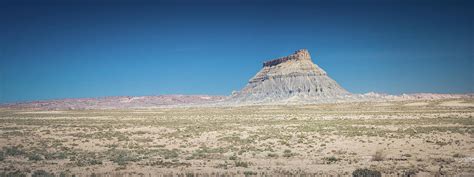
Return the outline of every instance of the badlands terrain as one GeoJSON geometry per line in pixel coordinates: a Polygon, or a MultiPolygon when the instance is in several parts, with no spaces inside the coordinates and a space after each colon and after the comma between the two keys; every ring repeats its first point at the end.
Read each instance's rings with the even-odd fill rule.
{"type": "Polygon", "coordinates": [[[474,99],[437,99],[428,100],[311,104],[287,106],[282,105],[218,107],[162,108],[140,109],[72,110],[53,111],[5,108],[0,110],[0,176],[40,175],[47,176],[53,174],[57,176],[202,176],[239,176],[318,175],[340,175],[367,174],[432,176],[436,175],[459,176],[474,176],[474,99]]]}

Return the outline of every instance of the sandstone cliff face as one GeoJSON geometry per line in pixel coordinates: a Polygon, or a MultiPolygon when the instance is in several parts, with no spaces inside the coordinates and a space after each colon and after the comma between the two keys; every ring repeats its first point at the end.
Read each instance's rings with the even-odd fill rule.
{"type": "Polygon", "coordinates": [[[231,96],[230,100],[240,102],[260,102],[281,101],[295,99],[317,99],[334,98],[350,94],[335,81],[328,76],[325,71],[315,64],[313,62],[309,53],[306,49],[301,49],[291,55],[269,61],[263,63],[263,67],[254,77],[250,79],[246,87],[239,92],[235,93],[231,96]]]}

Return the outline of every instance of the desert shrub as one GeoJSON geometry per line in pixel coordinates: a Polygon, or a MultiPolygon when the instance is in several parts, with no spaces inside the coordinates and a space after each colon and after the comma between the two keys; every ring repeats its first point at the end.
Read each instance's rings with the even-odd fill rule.
{"type": "Polygon", "coordinates": [[[416,170],[407,170],[409,171],[405,171],[399,176],[404,177],[412,177],[416,176],[417,172],[416,170]]]}
{"type": "Polygon", "coordinates": [[[39,170],[35,171],[32,175],[32,177],[54,177],[56,176],[52,173],[49,173],[43,170],[39,170]]]}
{"type": "Polygon", "coordinates": [[[3,151],[0,151],[0,161],[3,161],[5,158],[3,151]]]}
{"type": "Polygon", "coordinates": [[[195,151],[191,154],[191,156],[185,158],[186,160],[197,159],[204,159],[208,157],[208,154],[204,151],[197,150],[195,151]]]}
{"type": "Polygon", "coordinates": [[[356,170],[352,173],[352,176],[355,177],[380,177],[382,176],[380,172],[375,170],[363,169],[358,169],[356,170]]]}
{"type": "Polygon", "coordinates": [[[375,161],[383,161],[384,157],[384,156],[383,152],[379,150],[380,151],[376,151],[376,153],[372,156],[372,160],[375,161]]]}
{"type": "Polygon", "coordinates": [[[288,158],[288,157],[292,157],[292,156],[296,155],[296,153],[292,153],[291,150],[287,149],[285,150],[284,151],[282,156],[288,158]]]}
{"type": "Polygon", "coordinates": [[[113,155],[113,156],[110,160],[115,163],[117,163],[119,165],[125,165],[129,163],[127,162],[134,161],[138,161],[139,159],[139,158],[125,151],[118,151],[117,153],[113,155]]]}
{"type": "Polygon", "coordinates": [[[244,153],[248,151],[246,149],[242,149],[238,151],[238,155],[242,155],[244,153]]]}
{"type": "Polygon", "coordinates": [[[0,173],[0,177],[26,177],[26,174],[23,173],[18,170],[17,171],[6,173],[7,172],[2,172],[0,173]]]}
{"type": "Polygon", "coordinates": [[[44,159],[38,154],[29,154],[28,157],[29,160],[32,161],[39,161],[44,159]]]}
{"type": "Polygon", "coordinates": [[[284,140],[281,140],[279,141],[281,145],[290,146],[290,143],[289,142],[284,140]]]}
{"type": "Polygon", "coordinates": [[[169,158],[173,159],[178,157],[179,155],[179,150],[177,149],[167,150],[169,149],[162,149],[160,155],[161,153],[161,156],[165,159],[171,159],[169,158]]]}
{"type": "Polygon", "coordinates": [[[329,157],[325,157],[323,160],[324,160],[329,164],[330,163],[334,163],[340,160],[340,159],[337,158],[333,156],[329,157]]]}
{"type": "Polygon", "coordinates": [[[193,177],[198,176],[193,173],[189,173],[189,172],[185,174],[186,176],[187,177],[193,177]]]}
{"type": "Polygon", "coordinates": [[[125,155],[119,154],[119,155],[112,159],[110,160],[113,162],[118,164],[119,165],[125,165],[129,163],[127,162],[131,160],[130,159],[129,157],[125,155]]]}
{"type": "Polygon", "coordinates": [[[237,161],[235,161],[235,166],[238,167],[243,167],[247,168],[250,164],[249,162],[237,161]]]}
{"type": "Polygon", "coordinates": [[[63,177],[72,176],[66,172],[61,172],[59,175],[59,177],[63,177]]]}
{"type": "Polygon", "coordinates": [[[61,159],[65,159],[67,158],[67,154],[64,152],[57,152],[53,153],[48,153],[44,154],[44,156],[46,160],[61,159]]]}
{"type": "Polygon", "coordinates": [[[244,171],[244,175],[247,176],[257,175],[258,173],[257,172],[249,171],[244,171]]]}
{"type": "Polygon", "coordinates": [[[465,157],[465,155],[458,153],[456,153],[452,156],[455,158],[461,158],[465,157]]]}
{"type": "Polygon", "coordinates": [[[24,152],[20,147],[21,146],[14,146],[10,147],[3,147],[3,149],[5,153],[8,156],[12,156],[23,155],[25,154],[25,150],[24,152]]]}
{"type": "Polygon", "coordinates": [[[434,158],[433,160],[439,163],[443,163],[448,164],[455,162],[456,161],[452,158],[446,157],[448,158],[436,157],[438,158],[434,158]]]}
{"type": "Polygon", "coordinates": [[[44,133],[45,134],[51,134],[51,130],[41,130],[40,132],[44,133]]]}
{"type": "Polygon", "coordinates": [[[451,143],[438,141],[436,142],[435,143],[435,144],[441,146],[445,146],[451,143]]]}
{"type": "Polygon", "coordinates": [[[409,158],[410,157],[412,157],[412,155],[410,154],[404,154],[401,156],[409,158]]]}
{"type": "Polygon", "coordinates": [[[172,162],[160,160],[155,161],[146,163],[147,165],[152,166],[156,166],[170,168],[174,168],[183,166],[184,167],[188,167],[192,165],[190,163],[178,162],[180,161],[176,159],[172,161],[172,162]]]}
{"type": "Polygon", "coordinates": [[[87,162],[91,165],[101,165],[104,163],[102,161],[95,159],[91,159],[87,162]]]}
{"type": "Polygon", "coordinates": [[[119,134],[117,137],[118,141],[129,141],[129,137],[125,135],[119,134]]]}
{"type": "Polygon", "coordinates": [[[275,158],[273,157],[278,157],[278,154],[274,153],[268,153],[267,156],[270,157],[275,158]]]}
{"type": "Polygon", "coordinates": [[[292,154],[290,153],[284,153],[283,156],[284,157],[288,158],[292,156],[292,154]]]}

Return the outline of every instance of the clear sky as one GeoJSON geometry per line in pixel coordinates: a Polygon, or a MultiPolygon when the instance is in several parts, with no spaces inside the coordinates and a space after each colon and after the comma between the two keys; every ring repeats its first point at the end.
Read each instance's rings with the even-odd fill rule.
{"type": "Polygon", "coordinates": [[[241,89],[253,75],[261,69],[262,62],[269,59],[287,55],[300,48],[307,48],[312,55],[313,61],[327,71],[329,75],[350,92],[363,93],[372,91],[393,94],[421,92],[450,93],[474,93],[474,7],[472,1],[450,0],[443,1],[431,0],[399,1],[395,0],[361,1],[251,1],[242,0],[218,1],[124,1],[100,0],[30,1],[26,0],[12,1],[0,1],[0,103],[48,99],[109,96],[131,96],[173,94],[194,94],[229,95],[232,91],[241,89]]]}

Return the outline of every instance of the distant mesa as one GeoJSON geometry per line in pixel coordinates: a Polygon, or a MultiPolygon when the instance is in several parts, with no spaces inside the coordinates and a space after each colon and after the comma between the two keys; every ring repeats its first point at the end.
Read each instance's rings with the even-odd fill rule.
{"type": "Polygon", "coordinates": [[[263,67],[254,77],[250,79],[246,87],[240,91],[233,94],[230,99],[231,101],[240,102],[267,102],[280,101],[290,99],[315,99],[322,99],[335,98],[351,94],[343,88],[335,81],[328,76],[326,72],[317,65],[313,63],[310,53],[307,49],[301,49],[288,56],[283,57],[264,62],[263,67]]]}

